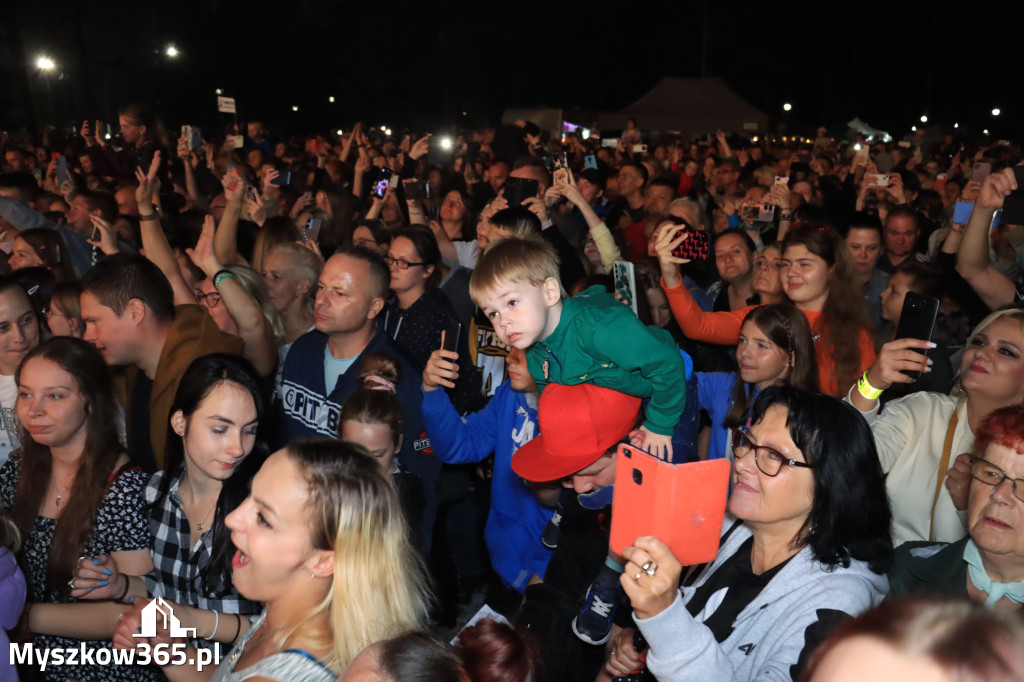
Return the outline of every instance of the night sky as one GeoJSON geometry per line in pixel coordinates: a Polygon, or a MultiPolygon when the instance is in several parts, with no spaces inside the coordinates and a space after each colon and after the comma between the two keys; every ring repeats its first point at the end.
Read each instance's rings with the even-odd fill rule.
{"type": "Polygon", "coordinates": [[[991,131],[993,138],[1020,135],[1024,101],[1018,84],[1022,75],[1020,52],[1002,48],[1015,22],[960,3],[928,3],[924,10],[893,2],[846,5],[804,2],[766,2],[747,9],[736,3],[692,1],[609,5],[523,1],[512,4],[456,1],[351,3],[299,0],[257,5],[233,0],[150,4],[117,0],[94,3],[60,1],[53,3],[6,3],[0,29],[0,126],[6,129],[100,117],[113,121],[118,105],[135,100],[151,105],[170,127],[192,122],[205,127],[224,125],[215,108],[216,87],[237,98],[240,117],[260,116],[276,131],[301,133],[345,127],[358,118],[372,125],[428,130],[447,122],[466,125],[482,115],[496,120],[505,107],[532,105],[616,111],[642,95],[663,76],[717,75],[777,124],[783,121],[782,102],[792,102],[788,128],[838,127],[854,116],[901,137],[925,113],[931,122],[991,131]],[[58,71],[47,76],[33,65],[41,53],[58,63],[58,71]],[[163,53],[171,43],[181,52],[174,60],[163,53]]]}

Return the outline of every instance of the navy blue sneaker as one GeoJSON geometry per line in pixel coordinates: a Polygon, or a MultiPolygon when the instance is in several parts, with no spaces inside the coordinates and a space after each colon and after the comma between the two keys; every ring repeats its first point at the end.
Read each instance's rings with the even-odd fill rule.
{"type": "Polygon", "coordinates": [[[613,619],[621,590],[618,573],[607,566],[603,566],[597,577],[588,590],[586,602],[572,623],[573,631],[579,639],[593,645],[601,645],[607,642],[610,637],[613,619]]]}
{"type": "Polygon", "coordinates": [[[600,510],[612,503],[614,494],[614,483],[598,488],[590,493],[580,494],[578,498],[580,506],[586,509],[595,510],[600,510]]]}

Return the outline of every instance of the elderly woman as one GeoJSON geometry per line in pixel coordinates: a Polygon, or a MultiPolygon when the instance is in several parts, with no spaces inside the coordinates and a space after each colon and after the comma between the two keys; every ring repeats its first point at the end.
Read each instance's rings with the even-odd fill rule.
{"type": "Polygon", "coordinates": [[[1016,405],[995,410],[981,423],[976,432],[970,467],[971,478],[967,509],[968,535],[959,541],[942,546],[916,541],[899,546],[890,578],[892,596],[923,593],[968,597],[994,608],[1019,610],[1024,599],[1024,533],[1020,530],[1024,517],[1024,430],[1024,406],[1016,405]]]}
{"type": "MultiPolygon", "coordinates": [[[[680,591],[681,566],[667,546],[655,537],[641,537],[623,551],[628,561],[621,582],[633,606],[635,622],[650,645],[647,665],[660,682],[718,680],[795,679],[806,658],[840,621],[880,603],[888,589],[884,574],[891,564],[893,552],[889,531],[891,518],[882,475],[869,429],[854,411],[839,400],[782,386],[765,388],[754,404],[749,431],[734,431],[731,493],[719,552],[714,561],[690,571],[680,591]]],[[[620,676],[644,665],[632,645],[634,632],[628,627],[611,640],[607,673],[620,676]]]]}
{"type": "Polygon", "coordinates": [[[894,384],[913,381],[903,371],[928,371],[925,351],[931,346],[928,342],[909,338],[890,341],[883,346],[877,360],[850,391],[847,400],[863,413],[873,432],[893,506],[893,534],[896,545],[911,541],[953,542],[962,538],[967,530],[957,511],[966,508],[969,463],[967,453],[972,451],[977,426],[996,408],[1024,403],[1024,309],[1006,309],[988,315],[974,330],[963,353],[955,396],[920,391],[887,403],[884,412],[878,413],[880,393],[894,384]]]}

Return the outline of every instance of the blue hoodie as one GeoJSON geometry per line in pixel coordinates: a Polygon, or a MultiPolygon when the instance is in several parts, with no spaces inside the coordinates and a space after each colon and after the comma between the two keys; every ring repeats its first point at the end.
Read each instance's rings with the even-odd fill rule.
{"type": "Polygon", "coordinates": [[[493,567],[507,585],[521,593],[532,575],[544,576],[552,551],[542,545],[540,538],[553,510],[543,507],[527,486],[512,470],[511,459],[517,449],[538,434],[537,410],[528,404],[525,394],[515,391],[506,379],[499,387],[485,409],[463,418],[459,417],[444,390],[424,391],[422,404],[424,425],[437,459],[448,464],[477,463],[494,451],[495,457],[491,493],[491,507],[485,529],[485,538],[493,567]]]}

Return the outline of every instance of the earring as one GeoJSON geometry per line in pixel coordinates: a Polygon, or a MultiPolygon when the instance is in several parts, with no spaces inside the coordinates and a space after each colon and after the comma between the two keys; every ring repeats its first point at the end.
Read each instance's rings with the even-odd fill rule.
{"type": "Polygon", "coordinates": [[[314,573],[311,573],[311,579],[315,579],[316,577],[315,571],[314,573]]]}

